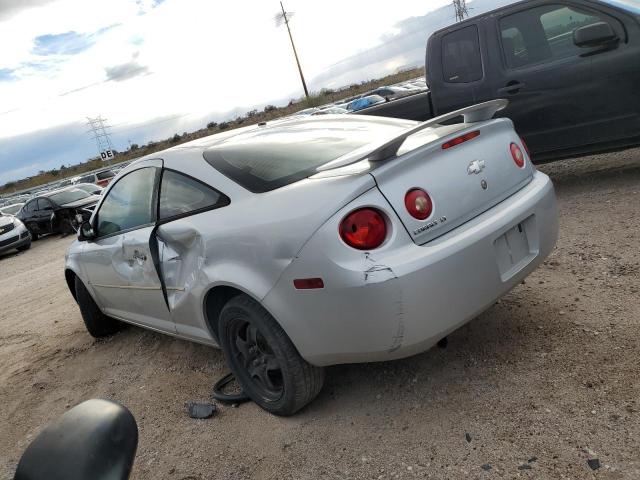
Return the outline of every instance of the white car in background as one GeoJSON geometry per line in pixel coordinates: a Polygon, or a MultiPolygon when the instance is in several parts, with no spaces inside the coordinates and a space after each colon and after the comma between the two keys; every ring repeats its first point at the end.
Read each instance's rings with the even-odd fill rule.
{"type": "Polygon", "coordinates": [[[291,415],[313,399],[322,388],[325,366],[342,363],[382,361],[406,357],[423,351],[485,310],[533,271],[554,248],[558,229],[555,193],[549,177],[534,168],[510,120],[490,118],[508,102],[496,99],[421,123],[388,118],[353,115],[311,116],[238,129],[187,143],[131,163],[107,189],[66,256],[65,276],[90,334],[97,337],[115,333],[123,321],[196,342],[222,347],[230,367],[246,394],[263,408],[278,415],[291,415]],[[442,125],[461,117],[462,123],[442,125]]]}
{"type": "Polygon", "coordinates": [[[29,249],[31,245],[31,235],[23,223],[17,218],[8,214],[0,213],[0,254],[15,249],[22,251],[29,249]]]}

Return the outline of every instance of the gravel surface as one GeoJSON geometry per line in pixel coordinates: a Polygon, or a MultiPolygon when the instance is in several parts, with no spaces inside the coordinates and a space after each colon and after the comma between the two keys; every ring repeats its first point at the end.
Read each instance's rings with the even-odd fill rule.
{"type": "Polygon", "coordinates": [[[234,408],[222,405],[211,419],[199,420],[189,418],[188,402],[209,402],[212,383],[227,371],[223,355],[217,350],[131,327],[106,340],[95,341],[85,332],[78,309],[67,290],[62,271],[64,252],[72,238],[46,238],[34,243],[31,251],[0,255],[0,478],[11,478],[21,452],[44,425],[77,403],[92,397],[112,398],[130,407],[139,424],[140,438],[133,479],[200,479],[433,478],[640,479],[640,253],[640,149],[624,152],[559,162],[539,167],[554,179],[559,200],[561,229],[558,247],[545,264],[489,310],[449,337],[448,347],[396,362],[329,367],[325,387],[315,402],[291,419],[271,416],[250,403],[234,408]]]}

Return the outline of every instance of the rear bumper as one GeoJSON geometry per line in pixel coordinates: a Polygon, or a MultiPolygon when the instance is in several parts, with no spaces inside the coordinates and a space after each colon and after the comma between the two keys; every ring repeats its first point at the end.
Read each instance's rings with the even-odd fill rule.
{"type": "Polygon", "coordinates": [[[0,236],[0,253],[3,253],[7,251],[27,245],[31,242],[31,235],[27,229],[24,225],[20,225],[12,230],[0,236]]]}
{"type": "Polygon", "coordinates": [[[474,219],[423,246],[408,242],[386,252],[361,253],[358,261],[348,262],[333,260],[325,252],[331,247],[329,238],[337,236],[335,225],[326,225],[308,243],[294,262],[290,265],[274,288],[262,302],[280,323],[304,358],[314,365],[391,360],[408,356],[427,350],[440,339],[481,313],[521,281],[545,259],[555,246],[558,230],[556,201],[552,183],[546,175],[536,172],[531,183],[501,203],[474,219]],[[323,277],[325,288],[316,290],[294,290],[293,278],[323,277]],[[518,226],[526,235],[524,242],[511,237],[517,236],[518,226]]]}

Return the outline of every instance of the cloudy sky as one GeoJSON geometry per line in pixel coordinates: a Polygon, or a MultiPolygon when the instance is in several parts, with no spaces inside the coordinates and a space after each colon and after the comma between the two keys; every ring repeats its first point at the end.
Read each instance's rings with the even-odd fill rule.
{"type": "MultiPolygon", "coordinates": [[[[0,0],[0,184],[40,171],[82,161],[98,153],[84,125],[86,117],[102,115],[111,124],[116,149],[125,150],[129,141],[139,144],[202,127],[210,120],[221,120],[270,103],[282,104],[303,94],[285,29],[275,27],[274,16],[280,8],[276,0],[0,0]]],[[[415,26],[415,18],[449,4],[449,0],[402,0],[385,5],[359,0],[327,0],[319,1],[285,0],[286,10],[295,12],[292,27],[305,74],[312,91],[378,76],[407,64],[419,64],[424,54],[426,32],[415,26]]],[[[453,22],[453,11],[445,8],[442,13],[453,22]]]]}

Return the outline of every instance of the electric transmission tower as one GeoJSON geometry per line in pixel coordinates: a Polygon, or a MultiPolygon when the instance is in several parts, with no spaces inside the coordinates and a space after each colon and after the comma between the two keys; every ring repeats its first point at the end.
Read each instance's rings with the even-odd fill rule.
{"type": "Polygon", "coordinates": [[[290,18],[294,15],[294,12],[286,12],[281,1],[280,3],[282,12],[275,15],[274,19],[276,23],[276,27],[280,26],[283,22],[286,25],[290,39],[294,55],[306,98],[309,99],[309,95],[307,87],[301,67],[300,63],[293,39],[289,23],[290,18]]]}
{"type": "Polygon", "coordinates": [[[91,133],[96,143],[99,155],[104,160],[113,158],[112,150],[113,150],[109,132],[110,127],[102,116],[99,116],[94,118],[87,117],[87,125],[89,128],[86,133],[91,133]]]}
{"type": "Polygon", "coordinates": [[[469,16],[469,10],[466,4],[466,0],[453,0],[453,6],[454,6],[456,22],[462,21],[469,16]]]}

